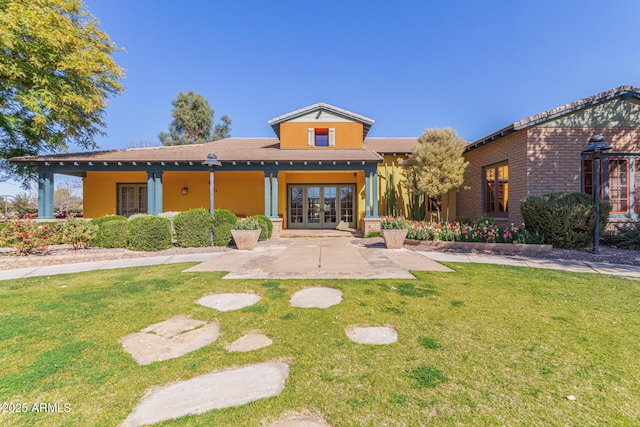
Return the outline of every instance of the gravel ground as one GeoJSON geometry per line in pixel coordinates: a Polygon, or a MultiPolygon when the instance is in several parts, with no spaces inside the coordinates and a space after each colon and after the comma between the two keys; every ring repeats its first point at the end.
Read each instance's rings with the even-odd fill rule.
{"type": "MultiPolygon", "coordinates": [[[[4,248],[0,249],[0,270],[7,270],[11,269],[61,264],[126,258],[160,256],[200,253],[213,253],[234,250],[233,247],[175,248],[157,252],[138,252],[125,249],[116,249],[94,248],[74,250],[68,245],[50,246],[44,254],[27,256],[16,256],[13,250],[4,248]]],[[[555,249],[547,253],[525,253],[486,251],[476,251],[440,249],[434,249],[425,245],[405,245],[406,249],[417,251],[431,251],[461,253],[510,255],[552,259],[577,260],[591,262],[601,262],[617,264],[640,265],[640,251],[628,250],[605,246],[601,246],[599,255],[586,250],[555,249]]],[[[364,239],[360,238],[351,239],[353,244],[360,246],[384,248],[384,243],[382,237],[364,239]]],[[[287,239],[271,239],[267,241],[259,242],[258,246],[266,246],[287,244],[287,239]]]]}

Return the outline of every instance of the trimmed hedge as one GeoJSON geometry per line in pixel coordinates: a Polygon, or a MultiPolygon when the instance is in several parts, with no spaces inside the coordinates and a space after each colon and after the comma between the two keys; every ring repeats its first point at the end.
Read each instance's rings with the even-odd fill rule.
{"type": "Polygon", "coordinates": [[[208,210],[201,208],[182,212],[175,216],[173,223],[176,235],[176,241],[178,246],[185,247],[205,247],[211,245],[210,234],[213,227],[213,220],[208,210]]]}
{"type": "Polygon", "coordinates": [[[273,224],[271,220],[267,217],[263,215],[256,215],[251,218],[255,219],[260,223],[261,231],[259,241],[263,241],[271,238],[273,229],[273,224]]]}
{"type": "Polygon", "coordinates": [[[231,231],[237,221],[237,216],[230,211],[222,209],[214,210],[214,223],[213,227],[214,231],[214,246],[225,246],[230,245],[233,240],[232,237],[231,231]]]}
{"type": "Polygon", "coordinates": [[[96,235],[92,242],[93,246],[108,248],[123,248],[127,246],[127,218],[119,215],[108,215],[92,219],[91,223],[98,226],[98,230],[96,235]],[[120,222],[123,224],[117,225],[111,225],[112,222],[120,222]]]}
{"type": "MultiPolygon", "coordinates": [[[[593,241],[593,233],[595,218],[595,203],[592,196],[582,193],[552,193],[546,195],[529,197],[521,200],[521,210],[526,226],[530,227],[544,237],[545,242],[559,248],[582,248],[590,246],[593,241]]],[[[601,201],[600,218],[600,235],[604,237],[604,231],[609,218],[609,214],[611,210],[611,204],[605,201],[601,201]]]]}
{"type": "Polygon", "coordinates": [[[129,233],[129,245],[130,249],[140,251],[158,251],[172,247],[172,243],[171,220],[155,216],[144,216],[128,221],[129,233]]]}
{"type": "Polygon", "coordinates": [[[103,223],[100,229],[101,237],[103,239],[101,247],[108,248],[126,248],[128,245],[128,236],[129,232],[128,221],[118,220],[120,221],[110,221],[103,223]]]}

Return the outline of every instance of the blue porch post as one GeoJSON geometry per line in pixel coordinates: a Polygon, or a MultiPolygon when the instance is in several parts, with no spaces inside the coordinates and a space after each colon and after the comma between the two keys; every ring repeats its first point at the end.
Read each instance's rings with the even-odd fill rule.
{"type": "Polygon", "coordinates": [[[162,176],[163,172],[155,172],[155,210],[154,215],[157,215],[163,212],[163,187],[162,176]]]}
{"type": "Polygon", "coordinates": [[[271,218],[278,218],[278,195],[279,191],[278,182],[278,171],[274,171],[272,178],[272,186],[271,191],[272,199],[272,203],[271,218]]]}
{"type": "Polygon", "coordinates": [[[376,169],[373,173],[373,193],[372,197],[373,207],[373,217],[376,218],[378,217],[378,207],[379,203],[378,188],[378,174],[377,167],[376,169]]]}
{"type": "Polygon", "coordinates": [[[371,215],[371,203],[370,196],[371,184],[370,171],[365,169],[365,217],[370,217],[371,215]]]}
{"type": "Polygon", "coordinates": [[[155,200],[156,202],[155,191],[156,187],[155,186],[154,172],[148,170],[148,184],[147,189],[148,215],[155,215],[155,200]]]}
{"type": "Polygon", "coordinates": [[[54,175],[50,172],[39,172],[38,181],[38,218],[42,218],[49,219],[54,218],[54,175]]]}
{"type": "Polygon", "coordinates": [[[270,217],[271,212],[271,194],[270,175],[270,171],[265,169],[264,174],[264,216],[270,217]]]}

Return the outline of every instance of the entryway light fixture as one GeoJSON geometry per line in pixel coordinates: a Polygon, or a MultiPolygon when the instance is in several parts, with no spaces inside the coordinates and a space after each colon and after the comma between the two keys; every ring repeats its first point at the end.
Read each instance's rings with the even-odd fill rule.
{"type": "Polygon", "coordinates": [[[184,186],[186,187],[183,187],[181,191],[182,193],[182,195],[188,195],[188,187],[184,186]]]}

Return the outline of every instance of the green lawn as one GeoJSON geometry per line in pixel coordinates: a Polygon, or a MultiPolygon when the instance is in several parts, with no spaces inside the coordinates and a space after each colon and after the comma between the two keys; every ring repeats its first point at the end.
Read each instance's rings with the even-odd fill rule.
{"type": "Polygon", "coordinates": [[[548,270],[452,263],[455,273],[417,273],[418,280],[350,280],[226,281],[217,273],[181,273],[188,264],[95,272],[0,282],[0,403],[7,404],[67,403],[71,412],[0,414],[0,425],[41,426],[117,425],[128,415],[148,388],[198,376],[219,369],[273,360],[290,362],[291,372],[282,395],[231,409],[215,411],[158,424],[164,426],[258,426],[281,419],[288,413],[307,411],[322,415],[332,426],[507,425],[634,425],[640,418],[640,281],[590,274],[574,274],[548,270]],[[212,345],[176,359],[139,367],[123,349],[117,339],[180,313],[207,321],[218,320],[222,336],[212,345]],[[222,313],[193,303],[206,293],[250,290],[265,297],[255,306],[239,311],[222,313]],[[317,285],[343,289],[343,303],[325,310],[291,308],[287,301],[296,290],[317,285]],[[395,325],[400,341],[390,346],[361,346],[346,339],[346,325],[395,325]],[[223,346],[252,331],[263,332],[274,340],[274,345],[251,353],[227,353],[223,346]]]}

